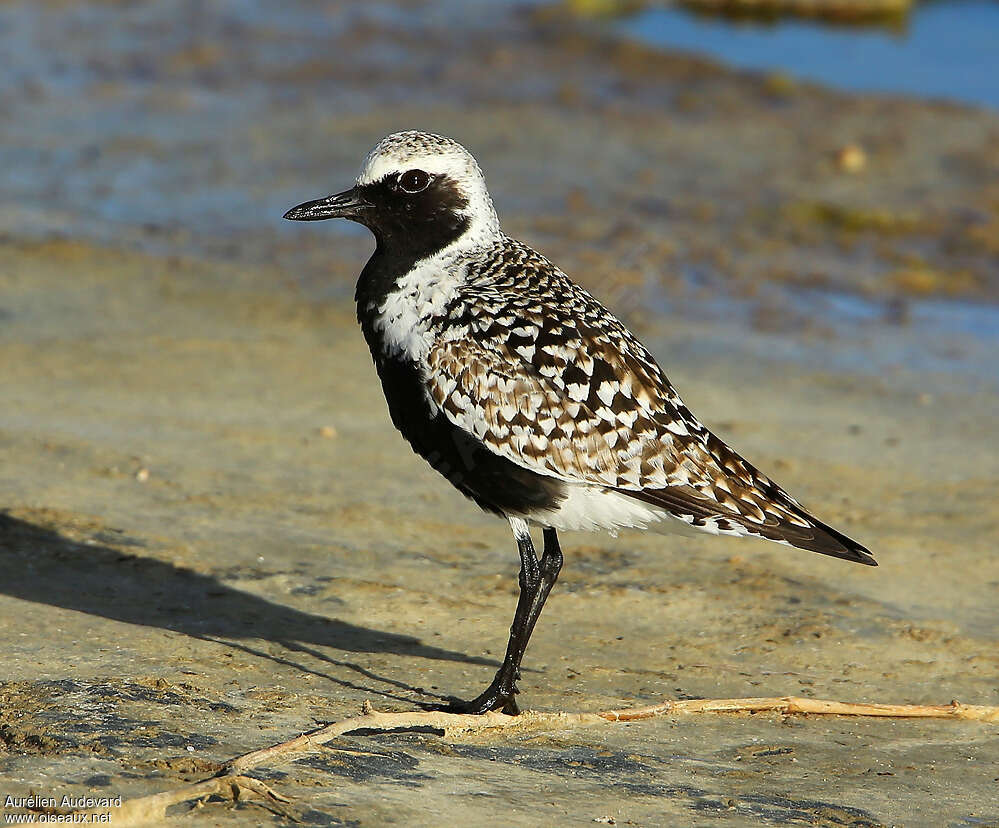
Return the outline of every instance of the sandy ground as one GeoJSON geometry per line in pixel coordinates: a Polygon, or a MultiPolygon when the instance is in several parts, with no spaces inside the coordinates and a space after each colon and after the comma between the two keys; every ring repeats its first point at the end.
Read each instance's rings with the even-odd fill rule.
{"type": "MultiPolygon", "coordinates": [[[[346,307],[309,305],[219,280],[219,268],[59,244],[5,248],[4,421],[2,637],[5,641],[1,771],[8,791],[153,792],[190,777],[200,766],[355,712],[365,698],[388,710],[481,688],[501,654],[516,591],[516,557],[507,528],[461,500],[405,449],[388,422],[371,367],[346,307]]],[[[851,700],[999,703],[995,680],[999,658],[992,615],[999,568],[995,555],[996,397],[969,393],[921,399],[912,390],[757,362],[732,351],[724,361],[687,359],[673,373],[693,406],[827,518],[867,541],[883,565],[872,570],[756,542],[623,535],[566,537],[567,565],[529,653],[523,684],[525,704],[541,709],[595,710],[670,697],[802,694],[851,700]]],[[[319,822],[433,824],[442,812],[487,825],[499,809],[518,825],[612,817],[645,825],[708,821],[827,824],[937,824],[996,818],[999,733],[980,724],[755,719],[669,721],[445,745],[432,736],[357,737],[361,755],[332,754],[278,769],[271,776],[319,822]]],[[[196,820],[267,819],[213,807],[196,820]]],[[[668,363],[669,339],[694,333],[675,326],[657,349],[668,363]]]]}
{"type": "MultiPolygon", "coordinates": [[[[654,65],[661,88],[700,84],[703,93],[680,117],[648,105],[648,75],[582,41],[526,40],[501,72],[560,71],[534,99],[520,89],[469,110],[455,93],[419,121],[478,143],[508,229],[538,244],[639,328],[694,412],[825,519],[869,545],[882,565],[875,570],[750,540],[566,534],[566,565],[526,656],[522,704],[541,710],[598,710],[671,698],[798,695],[861,701],[997,704],[999,401],[992,340],[938,327],[964,306],[920,304],[954,295],[987,301],[994,258],[987,205],[999,118],[967,109],[796,92],[679,59],[654,65]],[[907,139],[861,180],[836,172],[827,153],[860,126],[907,139]],[[820,271],[876,310],[841,327],[834,306],[808,292],[820,271]],[[581,64],[601,82],[626,81],[612,125],[585,101],[596,86],[578,83],[581,64]],[[791,209],[831,201],[864,209],[847,217],[791,209]],[[900,229],[890,222],[915,210],[921,219],[900,229]],[[663,274],[712,270],[692,282],[663,274]],[[639,250],[623,267],[614,255],[639,250]]],[[[391,426],[347,296],[371,245],[363,235],[329,227],[262,230],[239,249],[240,228],[191,231],[114,224],[98,244],[71,202],[72,234],[12,232],[0,241],[0,503],[0,680],[0,795],[142,795],[210,775],[212,764],[357,712],[365,700],[390,711],[482,689],[501,658],[516,597],[516,551],[506,526],[465,502],[406,448],[391,426]]],[[[305,824],[617,825],[999,825],[999,732],[992,724],[758,717],[678,718],[600,728],[443,740],[432,733],[352,734],[334,751],[263,771],[305,824]]],[[[280,209],[314,195],[319,165],[331,191],[347,180],[366,146],[412,113],[393,106],[349,115],[339,126],[314,114],[292,168],[262,167],[289,192],[280,209]],[[339,139],[323,153],[321,129],[339,139]]],[[[178,824],[284,824],[257,804],[176,808],[178,824]]],[[[258,160],[279,157],[291,106],[258,136],[258,160]]],[[[8,200],[2,209],[23,224],[51,213],[8,200]]],[[[475,95],[501,79],[463,78],[475,95]]],[[[395,34],[398,49],[427,49],[395,34]]]]}

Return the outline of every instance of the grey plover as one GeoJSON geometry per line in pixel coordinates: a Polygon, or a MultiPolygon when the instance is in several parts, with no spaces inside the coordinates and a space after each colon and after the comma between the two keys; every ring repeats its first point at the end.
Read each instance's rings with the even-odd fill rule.
{"type": "Polygon", "coordinates": [[[504,235],[479,166],[470,153],[453,139],[411,130],[387,136],[368,153],[354,186],[342,193],[297,205],[284,218],[305,221],[344,218],[366,225],[376,238],[376,249],[361,273],[355,291],[358,319],[382,383],[392,421],[412,447],[459,490],[484,509],[509,520],[521,559],[520,594],[503,663],[487,690],[469,702],[454,700],[447,709],[477,713],[500,709],[515,714],[520,663],[534,627],[564,562],[556,531],[694,528],[712,534],[758,537],[863,564],[877,565],[867,549],[811,516],[796,500],[702,425],[680,399],[652,355],[616,317],[533,248],[504,235]],[[539,559],[528,528],[540,527],[545,546],[539,559]]]}

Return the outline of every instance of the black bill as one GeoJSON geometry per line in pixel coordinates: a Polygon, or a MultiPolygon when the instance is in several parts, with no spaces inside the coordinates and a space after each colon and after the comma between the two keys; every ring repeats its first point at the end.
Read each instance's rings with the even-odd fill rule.
{"type": "Polygon", "coordinates": [[[355,187],[344,192],[321,199],[303,203],[292,208],[283,215],[285,219],[300,221],[313,221],[337,218],[353,218],[370,205],[355,187]]]}

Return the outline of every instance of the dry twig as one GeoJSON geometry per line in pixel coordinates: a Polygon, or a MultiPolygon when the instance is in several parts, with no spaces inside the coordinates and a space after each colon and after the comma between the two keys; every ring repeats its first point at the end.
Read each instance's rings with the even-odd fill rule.
{"type": "Polygon", "coordinates": [[[447,739],[490,730],[535,730],[632,721],[684,714],[773,712],[785,715],[834,715],[863,717],[936,718],[999,723],[999,706],[967,705],[954,701],[946,705],[869,704],[794,697],[771,697],[767,698],[703,699],[672,701],[652,706],[588,713],[550,713],[527,711],[515,717],[496,712],[483,715],[469,715],[422,711],[394,713],[377,711],[366,701],[361,715],[322,727],[287,741],[239,756],[229,761],[215,777],[172,790],[127,801],[113,815],[113,824],[120,827],[144,825],[162,821],[168,807],[186,802],[202,801],[215,795],[230,800],[255,799],[273,812],[290,814],[289,800],[245,773],[261,766],[287,762],[319,749],[326,743],[349,732],[364,731],[440,730],[447,739]]]}

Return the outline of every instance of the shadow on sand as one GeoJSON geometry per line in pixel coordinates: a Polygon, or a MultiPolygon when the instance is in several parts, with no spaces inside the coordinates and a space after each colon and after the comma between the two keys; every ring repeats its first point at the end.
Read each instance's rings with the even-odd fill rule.
{"type": "Polygon", "coordinates": [[[352,671],[362,677],[426,697],[444,698],[424,689],[376,675],[360,665],[330,657],[314,647],[328,647],[355,653],[385,653],[439,660],[496,666],[494,661],[426,645],[413,637],[372,629],[335,619],[303,612],[233,588],[215,578],[151,558],[131,554],[94,542],[80,543],[49,529],[0,512],[0,592],[23,600],[65,608],[131,624],[165,629],[233,647],[252,655],[308,671],[340,685],[401,700],[412,701],[372,687],[349,682],[278,655],[264,652],[239,640],[265,640],[279,644],[290,653],[299,653],[352,671]]]}

